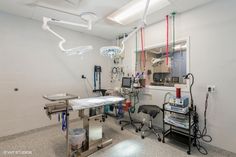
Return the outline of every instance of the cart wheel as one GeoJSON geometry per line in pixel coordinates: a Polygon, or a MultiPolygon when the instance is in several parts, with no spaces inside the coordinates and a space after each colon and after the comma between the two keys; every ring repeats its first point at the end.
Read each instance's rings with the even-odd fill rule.
{"type": "Polygon", "coordinates": [[[158,138],[158,141],[161,142],[161,138],[158,138]]]}
{"type": "Polygon", "coordinates": [[[123,130],[123,127],[121,127],[121,130],[123,130]]]}
{"type": "Polygon", "coordinates": [[[192,153],[189,151],[187,151],[187,154],[190,155],[192,153]]]}
{"type": "Polygon", "coordinates": [[[143,139],[146,137],[142,136],[140,137],[143,139]]]}

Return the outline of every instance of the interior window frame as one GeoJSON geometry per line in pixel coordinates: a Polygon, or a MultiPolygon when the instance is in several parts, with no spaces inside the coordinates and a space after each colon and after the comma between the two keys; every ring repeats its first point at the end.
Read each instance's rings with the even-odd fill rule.
{"type": "MultiPolygon", "coordinates": [[[[190,37],[186,37],[184,38],[178,39],[177,38],[176,43],[178,42],[178,43],[182,42],[186,42],[186,73],[189,73],[190,71],[190,37]]],[[[175,86],[171,87],[167,86],[160,86],[146,85],[145,87],[146,89],[155,90],[161,90],[170,91],[174,91],[176,90],[175,86]]],[[[159,42],[159,43],[147,46],[146,46],[144,50],[149,50],[155,48],[162,47],[166,45],[165,42],[159,42]]],[[[183,92],[189,92],[189,80],[186,80],[186,84],[180,84],[181,88],[183,92]]],[[[135,55],[134,56],[134,60],[135,60],[134,62],[136,66],[135,54],[136,52],[137,51],[135,50],[133,51],[135,55]]],[[[140,48],[136,50],[138,51],[138,52],[143,51],[140,48]]],[[[136,69],[134,69],[134,70],[136,74],[136,69]]],[[[170,46],[172,43],[171,41],[170,46]]]]}

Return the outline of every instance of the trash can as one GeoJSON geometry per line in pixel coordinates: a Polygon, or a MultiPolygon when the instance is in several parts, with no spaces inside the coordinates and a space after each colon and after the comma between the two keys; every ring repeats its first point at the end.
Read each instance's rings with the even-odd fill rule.
{"type": "Polygon", "coordinates": [[[82,146],[83,141],[87,140],[86,139],[86,130],[82,128],[76,128],[74,129],[70,129],[69,132],[69,143],[74,147],[76,147],[81,148],[82,146]]]}

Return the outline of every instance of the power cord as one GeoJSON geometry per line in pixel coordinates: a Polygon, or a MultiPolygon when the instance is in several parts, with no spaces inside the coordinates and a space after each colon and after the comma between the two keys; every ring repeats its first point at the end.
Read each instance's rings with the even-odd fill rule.
{"type": "MultiPolygon", "coordinates": [[[[199,116],[195,109],[194,115],[193,116],[194,122],[195,124],[193,130],[194,128],[194,139],[195,143],[194,143],[198,150],[201,154],[207,155],[208,153],[207,149],[203,146],[202,145],[200,140],[204,141],[205,142],[210,143],[212,141],[212,137],[211,136],[207,134],[207,111],[208,103],[209,93],[210,91],[208,89],[206,96],[205,102],[204,119],[204,127],[202,131],[200,130],[199,123],[199,116]]],[[[190,76],[192,77],[192,81],[190,85],[190,91],[191,103],[191,107],[193,110],[194,104],[192,93],[192,87],[194,83],[194,75],[192,73],[188,73],[184,78],[185,79],[189,79],[189,75],[190,76]]]]}
{"type": "Polygon", "coordinates": [[[195,143],[198,150],[201,154],[205,155],[209,154],[208,153],[207,149],[203,146],[202,145],[200,140],[204,141],[205,142],[210,143],[212,141],[212,137],[211,136],[207,134],[207,112],[208,104],[209,92],[207,92],[205,102],[204,119],[204,127],[202,131],[200,129],[199,125],[199,121],[198,119],[199,117],[196,111],[195,112],[194,118],[195,126],[194,124],[195,139],[193,139],[197,142],[195,143]]]}

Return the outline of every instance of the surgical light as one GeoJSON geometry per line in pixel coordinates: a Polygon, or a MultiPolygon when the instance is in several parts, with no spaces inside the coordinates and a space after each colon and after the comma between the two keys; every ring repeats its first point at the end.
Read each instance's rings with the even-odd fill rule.
{"type": "Polygon", "coordinates": [[[106,46],[101,48],[100,47],[100,51],[103,56],[107,56],[108,57],[113,58],[117,55],[121,53],[121,51],[122,51],[120,47],[114,46],[106,46]]]}
{"type": "Polygon", "coordinates": [[[66,54],[68,55],[72,55],[76,54],[80,55],[88,51],[93,49],[94,48],[90,45],[86,46],[81,46],[73,48],[67,49],[64,48],[63,45],[66,41],[67,40],[60,35],[51,29],[48,25],[49,22],[52,22],[57,23],[71,25],[86,28],[89,30],[93,29],[92,28],[92,21],[95,17],[95,14],[93,13],[87,12],[82,14],[81,13],[81,18],[87,23],[85,24],[80,24],[66,21],[60,20],[55,19],[47,17],[43,17],[43,24],[42,28],[50,32],[61,40],[58,45],[61,50],[62,51],[66,54]]]}
{"type": "Polygon", "coordinates": [[[140,26],[135,29],[126,37],[125,38],[125,34],[121,43],[121,47],[115,46],[107,46],[100,48],[100,54],[104,56],[108,56],[108,57],[112,58],[121,54],[122,54],[125,48],[125,47],[124,43],[132,36],[140,29],[143,27],[144,27],[145,24],[143,22],[140,26]]]}
{"type": "MultiPolygon", "coordinates": [[[[145,6],[146,2],[146,0],[133,0],[130,2],[107,17],[108,19],[123,25],[126,25],[139,19],[141,19],[141,17],[143,14],[145,10],[143,6],[145,6]]],[[[150,3],[149,10],[148,14],[154,13],[154,12],[162,9],[171,4],[170,3],[168,0],[150,0],[150,3]]]]}

